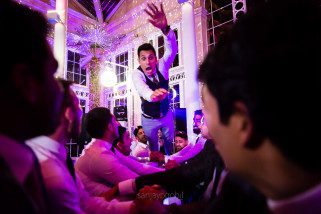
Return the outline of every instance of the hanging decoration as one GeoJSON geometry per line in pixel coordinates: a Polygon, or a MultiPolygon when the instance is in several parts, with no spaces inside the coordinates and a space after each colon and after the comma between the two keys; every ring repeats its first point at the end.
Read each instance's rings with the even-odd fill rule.
{"type": "Polygon", "coordinates": [[[87,56],[82,58],[80,62],[80,66],[82,67],[86,66],[90,73],[89,88],[90,95],[89,98],[89,105],[90,109],[100,106],[100,99],[101,87],[99,83],[99,79],[101,71],[102,64],[105,60],[105,56],[110,52],[114,51],[121,42],[125,35],[123,34],[117,36],[108,34],[105,27],[105,24],[98,25],[90,25],[82,26],[76,30],[76,34],[70,33],[67,38],[67,45],[73,48],[87,56]]]}

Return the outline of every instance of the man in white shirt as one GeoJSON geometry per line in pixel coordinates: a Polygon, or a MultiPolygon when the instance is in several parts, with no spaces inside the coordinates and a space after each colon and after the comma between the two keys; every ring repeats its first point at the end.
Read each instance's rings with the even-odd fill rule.
{"type": "MultiPolygon", "coordinates": [[[[201,122],[197,123],[199,131],[198,134],[198,138],[197,136],[196,141],[194,144],[190,143],[185,147],[179,151],[169,156],[161,154],[162,153],[156,152],[151,152],[150,159],[152,161],[158,162],[167,164],[165,166],[168,169],[173,167],[171,166],[177,166],[177,164],[180,164],[189,159],[192,158],[202,151],[206,142],[206,140],[211,137],[209,137],[208,129],[205,122],[206,122],[203,118],[202,120],[202,124],[201,122]],[[168,166],[167,163],[171,160],[171,162],[168,166]]],[[[175,137],[178,136],[182,136],[177,132],[175,137]]]]}
{"type": "Polygon", "coordinates": [[[162,128],[163,135],[165,142],[165,151],[168,155],[172,154],[173,150],[172,144],[174,136],[174,125],[173,114],[169,107],[168,95],[169,81],[169,69],[175,58],[177,51],[177,45],[175,33],[170,28],[167,22],[166,16],[164,12],[162,4],[159,10],[154,4],[148,4],[150,11],[145,10],[150,16],[152,18],[150,21],[154,26],[162,31],[164,35],[164,40],[165,52],[163,57],[159,60],[157,60],[156,52],[153,46],[148,43],[142,44],[138,49],[138,59],[140,66],[133,72],[132,77],[133,83],[142,101],[142,125],[150,142],[150,149],[153,151],[158,151],[159,149],[157,133],[160,128],[162,128]]]}
{"type": "Polygon", "coordinates": [[[135,147],[131,152],[131,155],[135,157],[146,158],[150,156],[150,150],[148,141],[143,128],[142,126],[138,126],[134,131],[134,135],[137,141],[137,143],[135,147]]]}
{"type": "Polygon", "coordinates": [[[61,110],[60,120],[60,124],[53,134],[49,136],[40,136],[27,141],[27,145],[30,146],[35,153],[40,163],[43,178],[48,194],[50,213],[102,213],[128,213],[132,205],[132,202],[119,202],[116,200],[109,202],[102,197],[90,197],[88,193],[84,190],[83,186],[80,180],[74,172],[72,162],[67,163],[68,157],[70,162],[71,160],[67,155],[65,144],[79,135],[80,131],[81,118],[82,114],[78,99],[74,92],[69,88],[70,82],[62,80],[60,80],[63,86],[65,92],[61,110]]]}
{"type": "Polygon", "coordinates": [[[82,154],[76,162],[75,167],[85,187],[85,189],[93,195],[100,195],[114,185],[121,181],[136,177],[140,175],[148,174],[163,171],[162,169],[143,164],[127,156],[126,156],[116,149],[112,152],[112,143],[118,136],[118,128],[119,124],[116,120],[115,116],[110,113],[109,109],[102,107],[98,107],[93,109],[87,114],[85,126],[90,136],[94,138],[92,142],[84,149],[82,154]]]}

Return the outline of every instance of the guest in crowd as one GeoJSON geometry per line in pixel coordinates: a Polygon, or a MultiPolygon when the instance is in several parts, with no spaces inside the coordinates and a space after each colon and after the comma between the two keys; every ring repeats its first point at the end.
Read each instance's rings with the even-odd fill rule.
{"type": "MultiPolygon", "coordinates": [[[[137,142],[138,142],[136,137],[132,139],[132,144],[131,142],[130,150],[133,151],[137,144],[137,142]]],[[[140,125],[135,128],[136,129],[137,128],[138,129],[142,128],[142,126],[140,125]]],[[[134,136],[135,136],[135,135],[133,132],[134,136]]]]}
{"type": "Polygon", "coordinates": [[[24,140],[40,135],[52,133],[58,125],[59,117],[58,118],[62,97],[62,93],[57,81],[53,78],[57,68],[57,62],[54,58],[47,41],[48,24],[46,20],[40,13],[21,5],[14,1],[6,0],[0,0],[0,20],[3,31],[0,34],[0,40],[2,43],[2,47],[5,52],[0,59],[2,79],[0,86],[0,97],[2,102],[0,108],[2,115],[0,126],[0,194],[1,208],[2,212],[19,213],[49,213],[47,196],[41,175],[39,164],[34,154],[30,148],[24,144],[24,140]]]}
{"type": "Polygon", "coordinates": [[[188,141],[188,137],[186,133],[186,132],[181,131],[177,131],[175,134],[175,151],[178,152],[185,148],[189,145],[191,146],[188,141]]]}
{"type": "Polygon", "coordinates": [[[237,22],[230,33],[224,36],[206,58],[200,67],[198,79],[205,84],[202,89],[202,97],[204,105],[203,111],[208,123],[209,130],[215,141],[217,149],[222,156],[229,170],[255,186],[268,198],[268,205],[273,213],[291,214],[306,213],[312,214],[321,213],[321,159],[318,142],[320,128],[313,121],[321,121],[321,61],[321,12],[320,1],[287,0],[283,1],[270,0],[258,10],[248,13],[237,22]],[[300,31],[297,26],[303,26],[309,30],[300,31]]]}
{"type": "Polygon", "coordinates": [[[112,145],[111,152],[112,150],[115,154],[115,149],[122,153],[123,155],[128,156],[129,156],[131,152],[130,148],[131,142],[132,144],[132,140],[130,137],[129,133],[126,129],[126,128],[120,125],[118,127],[118,138],[115,139],[112,145]]]}
{"type": "Polygon", "coordinates": [[[142,126],[138,126],[134,131],[134,134],[137,141],[137,143],[135,147],[131,152],[131,155],[135,157],[149,157],[150,153],[150,151],[149,144],[147,140],[147,136],[145,134],[144,130],[142,126]]]}
{"type": "Polygon", "coordinates": [[[159,128],[157,134],[158,138],[159,152],[165,155],[166,154],[165,151],[164,144],[165,144],[162,132],[162,128],[159,128]]]}
{"type": "MultiPolygon", "coordinates": [[[[111,187],[121,181],[136,177],[140,175],[148,174],[156,172],[163,171],[163,169],[140,163],[133,159],[128,157],[127,156],[116,149],[112,149],[112,142],[119,137],[118,128],[119,124],[116,120],[115,116],[111,114],[109,109],[102,107],[98,107],[93,109],[87,114],[85,126],[87,131],[92,138],[94,138],[92,142],[83,150],[83,152],[76,162],[75,167],[87,191],[93,195],[98,195],[103,193],[111,187]]],[[[127,142],[128,148],[129,151],[130,142],[127,142]]]]}
{"type": "Polygon", "coordinates": [[[63,101],[60,114],[60,123],[53,134],[46,136],[39,136],[27,141],[27,145],[31,147],[35,153],[40,163],[43,178],[48,193],[49,203],[49,208],[52,213],[80,213],[84,212],[89,213],[129,213],[132,202],[119,202],[116,200],[109,202],[102,197],[90,197],[88,193],[85,191],[81,182],[75,173],[72,160],[67,154],[65,146],[72,138],[74,139],[80,134],[82,113],[77,96],[70,88],[71,82],[64,80],[60,80],[63,86],[64,92],[63,101]]]}
{"type": "MultiPolygon", "coordinates": [[[[177,164],[183,163],[185,161],[193,157],[203,150],[205,144],[207,139],[209,138],[208,131],[206,128],[202,133],[202,124],[201,122],[197,122],[198,128],[199,129],[198,136],[195,140],[196,142],[193,144],[191,143],[187,146],[181,150],[169,156],[161,154],[160,152],[151,152],[150,156],[150,160],[153,161],[161,163],[165,163],[165,167],[167,168],[171,168],[177,166],[177,164]]],[[[195,116],[198,115],[202,112],[196,111],[195,114],[194,118],[198,118],[195,116]]],[[[206,127],[205,125],[204,128],[206,127]]]]}
{"type": "Polygon", "coordinates": [[[139,209],[143,212],[147,211],[155,213],[228,213],[257,214],[267,214],[268,211],[264,196],[251,186],[224,170],[224,164],[219,154],[218,154],[212,141],[208,140],[205,145],[205,147],[200,153],[177,168],[163,172],[141,176],[133,180],[124,181],[114,188],[109,194],[118,193],[119,195],[138,192],[136,200],[140,205],[139,209]],[[168,196],[175,196],[187,203],[180,206],[173,204],[169,206],[165,206],[155,199],[162,196],[161,191],[157,197],[152,196],[160,187],[154,184],[160,185],[166,191],[168,196]],[[130,187],[127,189],[123,188],[120,192],[118,186],[123,186],[130,187]],[[142,202],[147,200],[147,203],[142,202]]]}
{"type": "Polygon", "coordinates": [[[154,47],[149,43],[145,43],[138,47],[138,61],[140,66],[132,73],[133,83],[141,98],[142,102],[141,108],[142,110],[142,125],[150,142],[150,149],[153,151],[158,151],[159,147],[157,137],[157,131],[162,128],[163,135],[165,144],[164,145],[166,154],[170,155],[173,151],[174,125],[173,112],[170,111],[168,98],[169,78],[169,69],[175,58],[177,51],[177,45],[175,33],[171,29],[167,22],[162,3],[159,9],[153,4],[147,4],[150,10],[145,10],[150,17],[150,23],[157,28],[161,30],[164,35],[164,42],[165,52],[162,58],[158,60],[156,54],[154,47]]]}

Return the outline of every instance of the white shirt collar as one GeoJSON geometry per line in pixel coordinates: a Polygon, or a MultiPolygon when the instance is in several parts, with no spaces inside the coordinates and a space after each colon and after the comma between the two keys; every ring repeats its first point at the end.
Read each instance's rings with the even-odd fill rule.
{"type": "Polygon", "coordinates": [[[281,207],[287,206],[291,206],[294,204],[308,204],[311,199],[316,197],[321,198],[321,183],[317,185],[302,193],[296,195],[292,197],[280,200],[276,200],[268,199],[268,205],[269,207],[272,211],[277,209],[281,207]]]}
{"type": "Polygon", "coordinates": [[[67,152],[65,146],[49,137],[45,136],[39,136],[26,141],[27,145],[34,146],[38,147],[43,148],[48,151],[55,154],[55,155],[59,157],[63,160],[65,161],[67,156],[67,152]]]}
{"type": "Polygon", "coordinates": [[[99,146],[106,147],[106,149],[109,149],[107,150],[111,149],[112,145],[112,143],[110,143],[101,139],[93,139],[92,143],[95,145],[99,146]]]}
{"type": "Polygon", "coordinates": [[[148,147],[148,141],[147,143],[147,144],[146,144],[139,142],[136,144],[140,146],[145,149],[148,147]]]}

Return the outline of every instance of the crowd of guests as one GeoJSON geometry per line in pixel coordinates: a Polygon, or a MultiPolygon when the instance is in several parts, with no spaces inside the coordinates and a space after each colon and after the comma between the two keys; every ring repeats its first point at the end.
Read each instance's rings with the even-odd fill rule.
{"type": "MultiPolygon", "coordinates": [[[[70,87],[70,82],[53,78],[58,65],[47,42],[48,25],[46,19],[38,12],[10,0],[1,0],[0,5],[0,21],[6,32],[0,34],[0,40],[6,53],[0,60],[3,73],[0,91],[0,97],[4,102],[0,107],[3,117],[0,123],[0,196],[3,212],[8,213],[201,213],[268,213],[281,214],[321,213],[321,162],[317,143],[319,127],[314,122],[320,120],[321,72],[321,15],[320,0],[269,1],[254,10],[250,11],[236,22],[232,29],[224,34],[213,50],[209,52],[199,68],[198,80],[201,84],[202,110],[195,112],[194,123],[195,139],[180,130],[175,133],[175,143],[162,142],[161,130],[159,135],[154,131],[153,145],[149,145],[149,138],[145,134],[143,125],[134,130],[135,141],[131,139],[129,131],[121,126],[109,109],[102,107],[91,109],[84,120],[84,127],[93,140],[88,144],[74,164],[66,152],[65,144],[81,132],[81,111],[78,98],[70,87]],[[301,31],[296,27],[304,25],[310,30],[301,31]]],[[[149,13],[154,23],[160,15],[164,21],[164,9],[148,3],[149,13]]],[[[166,94],[161,92],[152,99],[160,99],[166,94]]],[[[163,32],[170,35],[170,30],[166,27],[163,32]]]]}

